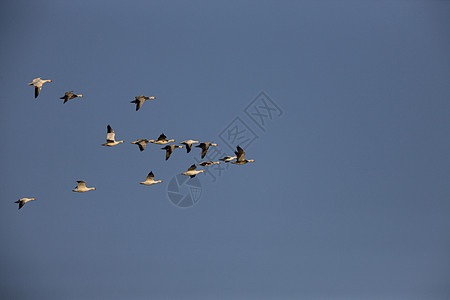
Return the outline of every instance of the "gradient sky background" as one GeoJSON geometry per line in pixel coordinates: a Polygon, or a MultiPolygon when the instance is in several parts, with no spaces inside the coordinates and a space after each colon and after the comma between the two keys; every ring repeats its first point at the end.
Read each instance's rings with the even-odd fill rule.
{"type": "Polygon", "coordinates": [[[57,1],[11,1],[2,5],[0,16],[2,38],[1,165],[1,269],[0,292],[3,299],[444,299],[450,298],[450,101],[450,1],[214,1],[57,1]],[[248,122],[259,137],[246,151],[256,163],[232,167],[214,183],[205,175],[199,175],[203,188],[201,200],[191,208],[181,210],[170,203],[166,192],[168,180],[192,164],[201,151],[194,149],[189,155],[179,148],[166,163],[160,146],[150,145],[142,154],[130,142],[139,138],[155,138],[162,132],[178,141],[190,138],[221,143],[217,136],[263,90],[282,108],[285,114],[269,123],[265,132],[248,122]],[[108,123],[126,143],[111,148],[103,147],[108,123]],[[54,81],[45,85],[37,101],[27,83],[37,76],[54,81]],[[138,113],[130,101],[140,94],[157,96],[156,102],[147,101],[138,113]],[[149,187],[138,185],[151,169],[165,183],[149,187]],[[87,193],[72,193],[76,180],[84,179],[98,190],[87,193]],[[63,104],[58,98],[70,89],[86,97],[63,104]],[[38,198],[19,211],[14,201],[22,197],[38,198]]]}

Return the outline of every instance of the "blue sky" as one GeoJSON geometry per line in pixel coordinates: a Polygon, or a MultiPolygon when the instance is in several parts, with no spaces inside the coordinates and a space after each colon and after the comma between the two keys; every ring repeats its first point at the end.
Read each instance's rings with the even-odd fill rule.
{"type": "Polygon", "coordinates": [[[2,140],[0,291],[4,299],[390,299],[447,299],[450,295],[450,245],[449,124],[450,66],[450,2],[442,1],[219,1],[130,1],[15,1],[3,5],[0,15],[2,34],[2,92],[0,129],[2,140]],[[201,199],[192,207],[180,210],[167,199],[167,183],[201,157],[198,148],[187,154],[178,148],[167,162],[161,146],[149,145],[143,153],[128,142],[141,138],[157,138],[161,132],[177,141],[192,139],[215,142],[232,154],[218,136],[237,116],[259,136],[245,151],[256,163],[230,167],[214,183],[208,175],[198,174],[202,188],[201,199]],[[283,114],[268,121],[263,131],[243,111],[262,90],[282,109],[283,114]],[[105,140],[107,123],[125,143],[111,148],[100,146],[105,140]],[[36,101],[29,83],[35,76],[54,81],[45,85],[36,101]],[[140,94],[157,97],[157,101],[148,100],[137,113],[130,101],[140,94]],[[69,89],[86,96],[63,105],[59,98],[69,89]],[[87,193],[71,192],[80,178],[98,190],[87,193]],[[150,170],[164,183],[149,187],[140,185],[150,170]],[[18,212],[15,201],[22,197],[37,197],[18,212]]]}

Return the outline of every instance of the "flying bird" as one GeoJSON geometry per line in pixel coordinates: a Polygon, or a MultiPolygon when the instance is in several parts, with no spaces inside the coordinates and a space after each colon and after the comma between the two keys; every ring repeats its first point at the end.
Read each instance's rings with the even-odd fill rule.
{"type": "Polygon", "coordinates": [[[162,133],[158,138],[156,141],[152,139],[148,141],[155,144],[163,145],[166,144],[170,142],[175,142],[175,140],[173,139],[167,140],[166,136],[162,133]]]}
{"type": "Polygon", "coordinates": [[[129,103],[135,103],[136,105],[136,111],[138,111],[146,100],[152,99],[152,100],[157,98],[155,97],[147,97],[143,95],[142,95],[134,97],[136,98],[135,99],[129,103]]]}
{"type": "Polygon", "coordinates": [[[20,210],[25,204],[26,203],[30,201],[37,200],[34,198],[20,198],[20,199],[14,202],[15,203],[19,203],[19,205],[18,209],[20,210]]]}
{"type": "Polygon", "coordinates": [[[141,139],[137,140],[133,142],[130,143],[133,144],[137,144],[140,150],[140,151],[144,151],[146,147],[146,144],[149,143],[149,140],[145,139],[141,139]]]}
{"type": "Polygon", "coordinates": [[[185,145],[187,152],[188,154],[191,150],[192,146],[192,144],[197,143],[199,143],[199,141],[189,140],[187,140],[180,143],[181,144],[185,145]]]}
{"type": "Polygon", "coordinates": [[[113,130],[109,124],[107,127],[107,134],[106,143],[101,145],[103,146],[107,146],[111,147],[124,142],[123,140],[119,141],[115,141],[115,134],[113,130]]]}
{"type": "Polygon", "coordinates": [[[256,161],[252,159],[250,160],[246,160],[245,157],[245,152],[238,144],[237,148],[237,152],[236,150],[235,153],[237,157],[236,161],[232,162],[232,164],[235,164],[240,165],[245,164],[249,162],[253,162],[256,161]]]}
{"type": "Polygon", "coordinates": [[[210,166],[216,164],[220,164],[220,162],[216,161],[217,162],[207,161],[203,161],[205,162],[198,163],[198,165],[205,166],[210,166]]]}
{"type": "Polygon", "coordinates": [[[180,146],[172,144],[173,145],[167,145],[164,147],[160,149],[166,150],[166,156],[165,160],[168,160],[172,153],[174,149],[178,148],[182,148],[182,146],[180,146]]]}
{"type": "Polygon", "coordinates": [[[155,182],[154,177],[154,175],[152,171],[151,171],[146,178],[146,180],[142,182],[140,182],[140,184],[147,185],[151,185],[162,182],[162,180],[156,180],[155,182]]]}
{"type": "Polygon", "coordinates": [[[202,173],[205,171],[203,170],[196,170],[196,165],[194,164],[189,167],[187,172],[180,173],[182,174],[180,175],[186,175],[191,177],[189,178],[194,178],[197,174],[202,173]]]}
{"type": "Polygon", "coordinates": [[[27,85],[34,85],[35,89],[35,98],[37,98],[42,88],[43,84],[48,82],[52,82],[52,80],[43,80],[39,77],[40,78],[36,78],[30,83],[27,85]]]}
{"type": "Polygon", "coordinates": [[[210,146],[216,146],[219,144],[213,143],[206,142],[202,143],[198,144],[200,145],[194,146],[200,148],[202,149],[201,155],[201,158],[204,158],[210,146]]]}
{"type": "Polygon", "coordinates": [[[237,156],[225,156],[225,157],[218,159],[221,161],[228,162],[232,161],[232,160],[237,158],[237,156]]]}
{"type": "Polygon", "coordinates": [[[86,187],[86,185],[85,181],[77,181],[78,184],[77,185],[72,191],[75,192],[86,192],[92,190],[96,190],[96,188],[94,187],[89,187],[91,188],[86,187]]]}
{"type": "Polygon", "coordinates": [[[68,91],[70,92],[65,92],[65,94],[62,98],[61,96],[60,99],[64,99],[64,100],[63,104],[70,100],[71,100],[78,97],[83,97],[83,95],[81,94],[74,94],[74,92],[72,91],[68,91]]]}

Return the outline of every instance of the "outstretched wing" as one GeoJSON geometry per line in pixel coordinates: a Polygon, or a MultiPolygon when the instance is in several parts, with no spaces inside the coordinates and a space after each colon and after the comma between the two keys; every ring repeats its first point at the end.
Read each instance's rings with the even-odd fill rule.
{"type": "Polygon", "coordinates": [[[166,140],[166,136],[162,133],[158,138],[157,140],[159,141],[162,140],[166,140]]]}
{"type": "Polygon", "coordinates": [[[152,171],[148,174],[148,175],[146,179],[152,181],[153,181],[154,177],[154,175],[152,171]]]}
{"type": "Polygon", "coordinates": [[[207,152],[209,147],[206,147],[206,146],[202,148],[201,156],[202,160],[205,156],[207,152]]]}
{"type": "Polygon", "coordinates": [[[35,86],[35,98],[37,98],[40,92],[42,87],[41,86],[37,87],[39,86],[35,86]]]}
{"type": "Polygon", "coordinates": [[[86,188],[86,184],[85,181],[77,181],[78,185],[78,187],[77,185],[78,189],[82,189],[86,188]]]}
{"type": "Polygon", "coordinates": [[[195,170],[196,169],[196,165],[195,164],[191,165],[188,169],[188,171],[195,170]]]}
{"type": "Polygon", "coordinates": [[[142,142],[137,143],[138,147],[139,147],[140,151],[144,151],[145,147],[146,147],[146,143],[141,141],[142,142]]]}
{"type": "Polygon", "coordinates": [[[107,142],[115,142],[115,134],[113,130],[109,124],[107,127],[107,142]]]}
{"type": "Polygon", "coordinates": [[[237,161],[240,161],[245,159],[245,152],[238,144],[237,148],[237,152],[236,150],[235,153],[237,157],[237,161]]]}
{"type": "Polygon", "coordinates": [[[19,200],[19,205],[18,209],[20,209],[24,206],[25,202],[21,200],[19,200]]]}
{"type": "Polygon", "coordinates": [[[186,146],[187,153],[189,153],[191,151],[192,145],[193,144],[185,144],[186,146]]]}
{"type": "Polygon", "coordinates": [[[136,111],[138,111],[141,107],[142,106],[144,101],[143,101],[140,99],[136,98],[135,102],[136,104],[136,111]]]}
{"type": "Polygon", "coordinates": [[[167,147],[166,150],[166,158],[164,159],[168,160],[171,155],[173,150],[172,149],[171,147],[167,147]]]}

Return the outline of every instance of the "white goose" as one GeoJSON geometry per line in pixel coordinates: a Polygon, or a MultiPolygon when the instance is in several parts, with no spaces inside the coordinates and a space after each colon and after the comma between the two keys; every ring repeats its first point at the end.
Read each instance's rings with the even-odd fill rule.
{"type": "Polygon", "coordinates": [[[197,172],[196,167],[196,165],[194,164],[189,167],[187,172],[184,172],[180,174],[182,175],[186,175],[191,177],[192,178],[196,176],[197,174],[202,173],[205,171],[203,170],[198,170],[197,172]]]}
{"type": "Polygon", "coordinates": [[[33,81],[27,85],[34,85],[35,89],[35,98],[37,98],[42,88],[43,84],[48,82],[52,82],[52,80],[43,80],[40,77],[33,79],[33,81]]]}
{"type": "Polygon", "coordinates": [[[182,141],[180,144],[186,145],[185,146],[188,154],[191,150],[192,146],[192,144],[197,143],[199,143],[199,141],[192,140],[190,139],[191,140],[182,141]]]}
{"type": "Polygon", "coordinates": [[[20,198],[19,200],[15,201],[15,203],[19,203],[19,205],[18,209],[20,210],[25,204],[26,203],[30,201],[37,200],[34,198],[20,198]]]}
{"type": "Polygon", "coordinates": [[[235,153],[237,157],[236,161],[232,162],[232,164],[242,165],[247,163],[250,162],[254,162],[256,161],[252,159],[250,160],[246,160],[245,157],[245,152],[238,144],[237,148],[237,152],[236,150],[235,153]]]}
{"type": "Polygon", "coordinates": [[[68,91],[70,92],[65,92],[65,94],[62,98],[61,96],[60,99],[64,99],[63,105],[64,104],[68,101],[74,99],[78,97],[85,97],[81,94],[76,94],[72,91],[68,91]]]}
{"type": "Polygon", "coordinates": [[[86,187],[86,185],[85,181],[77,181],[78,184],[77,185],[72,191],[75,192],[86,192],[92,190],[96,190],[95,186],[90,188],[86,187]]]}
{"type": "Polygon", "coordinates": [[[157,98],[153,96],[151,97],[147,97],[143,95],[142,95],[134,97],[136,99],[130,102],[131,103],[135,103],[136,105],[136,111],[138,111],[146,100],[152,99],[152,100],[157,98]]]}
{"type": "Polygon", "coordinates": [[[167,140],[166,136],[162,133],[158,138],[156,141],[152,139],[148,141],[155,144],[164,145],[170,142],[175,142],[175,140],[173,139],[167,140]]]}
{"type": "Polygon", "coordinates": [[[155,182],[154,177],[154,175],[152,171],[151,171],[146,178],[146,180],[142,182],[140,182],[140,184],[147,185],[151,185],[155,184],[160,183],[163,181],[161,180],[156,180],[155,182]]]}
{"type": "Polygon", "coordinates": [[[113,130],[109,124],[107,127],[107,134],[106,143],[101,145],[103,146],[107,146],[111,147],[124,142],[123,140],[119,141],[115,141],[115,134],[113,130]]]}
{"type": "Polygon", "coordinates": [[[133,144],[137,144],[140,150],[140,151],[144,151],[146,147],[146,144],[149,143],[149,140],[145,139],[141,139],[137,140],[133,142],[130,143],[133,144]]]}

